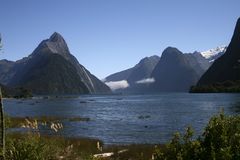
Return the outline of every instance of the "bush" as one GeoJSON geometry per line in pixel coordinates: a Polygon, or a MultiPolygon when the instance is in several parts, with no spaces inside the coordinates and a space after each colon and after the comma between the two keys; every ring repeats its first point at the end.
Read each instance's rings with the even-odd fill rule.
{"type": "Polygon", "coordinates": [[[203,85],[191,86],[190,91],[188,92],[193,93],[216,93],[220,92],[231,93],[239,93],[240,91],[240,82],[239,80],[235,81],[228,81],[230,80],[222,82],[218,82],[211,84],[207,85],[203,85]]]}
{"type": "MultiPolygon", "coordinates": [[[[54,143],[56,141],[49,141],[46,139],[41,137],[40,132],[38,127],[40,123],[39,124],[37,120],[33,120],[26,118],[25,123],[21,124],[29,128],[27,128],[28,132],[24,135],[18,134],[14,136],[14,133],[13,135],[9,134],[6,135],[6,153],[5,155],[7,160],[41,160],[56,159],[57,155],[55,154],[59,152],[60,147],[54,143]]],[[[16,122],[12,120],[9,116],[5,115],[6,128],[12,127],[17,124],[16,123],[16,122]]]]}
{"type": "Polygon", "coordinates": [[[24,138],[16,139],[7,139],[6,152],[6,159],[13,160],[40,160],[53,159],[57,156],[55,155],[54,148],[51,146],[45,144],[47,143],[42,142],[40,138],[32,135],[33,136],[28,136],[24,138]]]}
{"type": "Polygon", "coordinates": [[[195,140],[192,140],[193,132],[189,126],[186,130],[186,132],[183,137],[178,133],[176,133],[170,143],[164,147],[156,150],[155,157],[156,160],[190,160],[201,159],[206,160],[210,159],[225,160],[231,160],[240,159],[240,116],[226,116],[223,112],[218,115],[212,117],[209,122],[202,136],[195,140]]]}

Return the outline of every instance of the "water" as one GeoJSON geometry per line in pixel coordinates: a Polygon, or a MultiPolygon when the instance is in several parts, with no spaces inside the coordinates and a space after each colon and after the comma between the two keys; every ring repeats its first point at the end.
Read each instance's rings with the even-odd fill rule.
{"type": "MultiPolygon", "coordinates": [[[[69,137],[81,137],[96,138],[101,140],[106,144],[119,144],[146,143],[151,144],[164,143],[170,140],[174,132],[178,131],[183,132],[187,126],[192,126],[198,136],[201,134],[209,119],[213,114],[217,114],[223,107],[226,114],[237,114],[240,110],[240,94],[199,94],[177,93],[164,93],[166,94],[152,95],[109,95],[105,96],[101,95],[95,96],[79,96],[68,98],[33,99],[23,100],[10,99],[4,100],[5,111],[8,115],[20,117],[31,116],[47,116],[70,117],[83,117],[90,118],[90,121],[63,121],[64,128],[59,134],[69,137]]],[[[52,134],[52,131],[46,130],[47,134],[52,134]]]]}

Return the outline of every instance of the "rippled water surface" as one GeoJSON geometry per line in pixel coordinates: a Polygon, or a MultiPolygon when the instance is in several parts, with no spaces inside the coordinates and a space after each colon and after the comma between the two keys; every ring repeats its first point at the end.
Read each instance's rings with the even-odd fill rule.
{"type": "MultiPolygon", "coordinates": [[[[159,143],[163,143],[169,140],[174,132],[179,131],[183,132],[185,127],[191,125],[194,129],[196,134],[200,135],[204,127],[207,123],[211,115],[218,113],[222,107],[226,114],[238,114],[240,111],[240,94],[199,94],[177,93],[165,93],[167,94],[149,95],[102,95],[80,96],[60,98],[51,98],[47,99],[41,98],[37,98],[24,100],[6,99],[4,101],[5,112],[11,116],[23,117],[28,116],[47,116],[70,117],[79,117],[90,118],[90,121],[63,121],[64,128],[59,134],[70,137],[84,137],[97,138],[101,140],[106,144],[119,144],[142,143],[149,143],[154,144],[159,143]]],[[[46,131],[44,132],[51,134],[51,131],[46,131]]]]}

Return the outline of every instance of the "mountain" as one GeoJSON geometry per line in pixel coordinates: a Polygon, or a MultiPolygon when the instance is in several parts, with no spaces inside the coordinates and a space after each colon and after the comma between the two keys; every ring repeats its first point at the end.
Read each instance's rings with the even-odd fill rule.
{"type": "Polygon", "coordinates": [[[118,85],[119,83],[119,89],[121,89],[122,88],[120,84],[121,83],[127,84],[128,87],[125,88],[125,91],[134,92],[138,91],[143,89],[143,84],[141,80],[146,80],[144,79],[150,78],[150,76],[153,70],[158,62],[160,58],[158,56],[154,55],[155,56],[147,57],[143,58],[138,64],[131,68],[111,75],[105,78],[105,83],[108,84],[113,84],[113,87],[115,87],[114,84],[118,85]]]}
{"type": "Polygon", "coordinates": [[[201,52],[200,53],[200,54],[211,62],[212,62],[217,59],[226,52],[227,46],[219,46],[221,47],[216,47],[216,48],[201,52]]]}
{"type": "Polygon", "coordinates": [[[188,54],[184,54],[176,48],[170,47],[169,47],[164,50],[160,59],[158,63],[153,71],[151,77],[155,78],[155,83],[150,84],[150,90],[153,92],[181,92],[188,91],[191,85],[192,85],[196,84],[198,80],[210,65],[208,61],[198,53],[188,54]]]}
{"type": "Polygon", "coordinates": [[[195,70],[197,74],[201,76],[210,66],[212,64],[208,61],[210,60],[208,60],[200,54],[198,53],[200,52],[193,52],[195,53],[190,53],[184,54],[184,56],[187,60],[190,66],[195,70]]]}
{"type": "MultiPolygon", "coordinates": [[[[214,62],[211,66],[206,72],[200,79],[197,84],[198,89],[205,86],[205,88],[211,88],[217,92],[220,91],[224,91],[222,92],[228,91],[232,91],[236,90],[240,91],[240,44],[240,18],[239,18],[236,25],[232,38],[225,53],[219,58],[216,60],[214,62]]],[[[197,88],[194,89],[197,90],[197,88]]]]}
{"type": "Polygon", "coordinates": [[[133,67],[129,69],[128,69],[115,73],[108,76],[104,79],[104,82],[116,81],[127,80],[127,79],[134,69],[134,67],[133,67]]]}
{"type": "Polygon", "coordinates": [[[154,56],[148,57],[143,58],[138,64],[134,66],[134,70],[132,70],[131,74],[128,76],[127,81],[131,84],[129,85],[133,84],[136,84],[136,82],[147,78],[150,78],[152,72],[156,65],[160,59],[161,58],[155,55],[154,56]]]}
{"type": "MultiPolygon", "coordinates": [[[[9,86],[16,87],[20,86],[31,90],[35,94],[70,94],[93,93],[107,93],[111,90],[103,83],[88,71],[85,67],[80,64],[75,57],[71,54],[65,41],[60,34],[55,32],[49,39],[43,40],[33,52],[32,54],[27,57],[15,62],[5,62],[8,66],[8,69],[0,69],[0,73],[4,73],[0,80],[0,82],[9,86]]],[[[3,60],[0,64],[4,64],[3,60]]]]}
{"type": "Polygon", "coordinates": [[[17,88],[13,88],[0,84],[2,95],[5,99],[6,97],[9,98],[27,98],[32,97],[32,95],[31,91],[21,87],[17,88]]]}
{"type": "Polygon", "coordinates": [[[7,85],[8,85],[11,80],[12,80],[16,73],[21,71],[21,70],[25,65],[26,63],[29,59],[29,57],[26,57],[22,58],[22,59],[15,62],[6,60],[4,59],[5,60],[0,60],[0,83],[6,86],[7,85]]]}
{"type": "Polygon", "coordinates": [[[111,88],[118,91],[125,92],[143,93],[150,92],[184,92],[188,91],[191,86],[196,84],[199,79],[202,75],[209,67],[211,63],[198,52],[184,54],[177,49],[172,47],[168,47],[163,51],[161,58],[157,56],[147,57],[142,59],[138,64],[131,68],[111,75],[105,78],[105,82],[111,88]]]}
{"type": "Polygon", "coordinates": [[[7,84],[8,80],[9,82],[10,80],[11,79],[13,74],[7,74],[11,72],[9,71],[12,70],[13,66],[14,68],[15,62],[6,60],[4,59],[5,60],[0,60],[0,75],[1,83],[3,84],[7,84]]]}

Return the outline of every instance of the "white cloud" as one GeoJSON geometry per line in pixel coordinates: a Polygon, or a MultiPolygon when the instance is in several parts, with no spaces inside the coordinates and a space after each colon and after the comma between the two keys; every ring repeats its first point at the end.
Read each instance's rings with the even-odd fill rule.
{"type": "Polygon", "coordinates": [[[141,80],[135,82],[138,84],[148,84],[156,82],[155,81],[155,79],[153,78],[148,78],[144,79],[141,80]]]}
{"type": "Polygon", "coordinates": [[[106,82],[104,83],[112,89],[110,90],[114,90],[112,91],[119,89],[123,89],[129,87],[129,85],[127,81],[126,80],[123,80],[119,81],[112,81],[106,82]]]}

